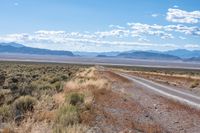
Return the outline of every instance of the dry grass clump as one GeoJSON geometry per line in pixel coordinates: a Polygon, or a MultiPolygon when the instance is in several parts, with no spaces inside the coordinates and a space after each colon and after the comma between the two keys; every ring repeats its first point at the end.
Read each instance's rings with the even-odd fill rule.
{"type": "Polygon", "coordinates": [[[66,104],[68,105],[65,105],[59,108],[59,109],[56,115],[56,125],[66,127],[66,126],[75,124],[79,123],[79,121],[78,108],[75,106],[70,104],[66,104]]]}
{"type": "Polygon", "coordinates": [[[82,93],[74,92],[70,92],[72,93],[67,93],[65,97],[65,101],[64,105],[60,107],[56,114],[56,116],[54,128],[54,132],[57,133],[81,133],[86,131],[87,129],[88,131],[88,127],[82,125],[81,122],[80,117],[80,113],[83,111],[81,107],[85,106],[84,105],[84,96],[82,93]]]}

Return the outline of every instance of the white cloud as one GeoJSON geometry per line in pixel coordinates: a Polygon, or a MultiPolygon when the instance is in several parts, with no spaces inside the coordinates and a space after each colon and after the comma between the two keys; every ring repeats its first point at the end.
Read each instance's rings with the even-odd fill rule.
{"type": "Polygon", "coordinates": [[[184,48],[192,50],[200,49],[200,45],[194,44],[186,44],[185,46],[184,44],[184,48]]]}
{"type": "Polygon", "coordinates": [[[27,46],[52,49],[57,49],[77,51],[77,50],[81,51],[82,49],[83,48],[87,50],[91,50],[98,51],[101,49],[103,52],[103,47],[106,47],[106,50],[113,50],[113,48],[120,48],[117,50],[122,51],[125,49],[131,49],[135,48],[140,49],[140,48],[145,49],[150,49],[152,48],[157,49],[168,48],[172,48],[175,46],[172,44],[159,44],[147,42],[149,40],[141,40],[137,42],[138,41],[129,41],[123,40],[125,41],[109,40],[105,40],[107,39],[100,40],[97,38],[84,38],[84,36],[79,36],[80,33],[69,33],[57,31],[38,31],[32,34],[24,34],[26,33],[20,34],[11,34],[3,36],[0,36],[0,42],[15,42],[24,44],[27,46]]]}
{"type": "Polygon", "coordinates": [[[172,7],[177,8],[180,6],[175,5],[172,7]]]}
{"type": "Polygon", "coordinates": [[[191,27],[183,25],[179,25],[181,24],[177,25],[170,25],[164,26],[164,30],[169,31],[173,31],[183,33],[187,35],[189,35],[200,36],[200,28],[199,28],[195,26],[191,26],[191,27]]]}
{"type": "Polygon", "coordinates": [[[101,38],[109,37],[113,36],[114,37],[124,37],[129,35],[129,30],[117,29],[112,29],[114,30],[99,32],[95,32],[95,36],[96,35],[101,38]]]}
{"type": "Polygon", "coordinates": [[[163,39],[168,39],[172,38],[170,39],[174,38],[172,34],[168,33],[164,32],[166,31],[161,31],[163,30],[163,26],[154,24],[155,25],[151,25],[139,23],[129,23],[126,25],[130,26],[131,31],[132,29],[131,34],[134,36],[138,36],[143,34],[155,36],[161,37],[163,39]]]}
{"type": "Polygon", "coordinates": [[[110,28],[115,28],[120,29],[124,29],[126,28],[118,25],[109,25],[110,28]]]}
{"type": "Polygon", "coordinates": [[[155,18],[159,16],[159,14],[152,14],[151,16],[155,18]]]}
{"type": "MultiPolygon", "coordinates": [[[[112,48],[116,47],[121,49],[123,47],[124,49],[129,48],[134,49],[132,48],[151,49],[171,49],[180,48],[178,44],[164,44],[155,43],[159,42],[155,37],[163,39],[167,39],[165,41],[166,42],[171,38],[170,43],[176,39],[183,39],[181,40],[187,39],[185,35],[190,35],[200,37],[200,28],[195,26],[186,26],[181,24],[175,25],[161,25],[155,24],[149,25],[151,24],[133,23],[127,23],[127,27],[116,26],[114,25],[108,26],[112,28],[107,31],[101,31],[90,33],[92,32],[82,32],[84,33],[77,32],[55,31],[44,30],[40,30],[33,33],[11,34],[0,36],[0,42],[16,42],[35,47],[55,49],[75,50],[79,50],[82,48],[90,48],[99,51],[101,46],[101,48],[106,47],[106,51],[108,46],[112,51],[112,48]],[[180,34],[173,34],[178,33],[180,34]]],[[[195,47],[200,49],[198,44],[193,45],[186,45],[183,47],[190,49],[195,47]]]]}
{"type": "Polygon", "coordinates": [[[169,8],[167,14],[166,19],[171,22],[184,23],[192,23],[190,24],[199,23],[200,21],[200,11],[195,11],[189,12],[179,9],[177,9],[169,8]]]}

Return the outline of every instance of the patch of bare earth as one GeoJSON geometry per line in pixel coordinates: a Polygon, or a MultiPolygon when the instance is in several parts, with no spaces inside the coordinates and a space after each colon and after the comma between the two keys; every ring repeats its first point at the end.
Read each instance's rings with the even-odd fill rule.
{"type": "Polygon", "coordinates": [[[101,78],[106,78],[111,86],[110,88],[103,88],[96,90],[93,91],[94,97],[94,102],[92,105],[92,110],[88,113],[87,118],[83,117],[83,120],[96,130],[95,132],[112,133],[119,133],[117,132],[126,133],[133,133],[137,132],[154,133],[167,132],[161,125],[154,120],[146,109],[139,104],[127,94],[121,93],[121,89],[124,87],[130,87],[131,83],[126,79],[115,74],[111,72],[107,71],[108,72],[100,72],[101,78]],[[113,88],[113,87],[117,87],[118,88],[113,88]],[[125,86],[122,85],[124,84],[125,86]]]}
{"type": "MultiPolygon", "coordinates": [[[[126,94],[131,97],[132,101],[133,101],[144,110],[146,111],[146,113],[140,112],[142,116],[143,115],[148,114],[148,117],[151,118],[154,123],[156,123],[165,130],[162,130],[159,132],[165,132],[165,131],[173,133],[199,133],[200,129],[200,127],[198,123],[200,122],[200,111],[197,110],[182,104],[176,101],[171,100],[158,95],[151,91],[148,91],[144,90],[136,85],[135,86],[132,82],[132,86],[127,87],[123,88],[124,95],[125,94],[126,94]]],[[[120,86],[123,86],[123,83],[119,83],[120,86]]],[[[141,120],[144,117],[140,117],[141,120]]]]}

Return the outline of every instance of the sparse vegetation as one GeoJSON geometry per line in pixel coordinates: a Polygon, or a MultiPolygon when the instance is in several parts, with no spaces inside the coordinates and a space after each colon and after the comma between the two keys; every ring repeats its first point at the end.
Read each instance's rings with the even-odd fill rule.
{"type": "Polygon", "coordinates": [[[110,71],[101,72],[97,71],[94,67],[86,68],[83,66],[60,64],[48,64],[26,63],[18,63],[0,62],[0,78],[2,86],[0,86],[0,123],[8,123],[2,131],[30,132],[35,130],[43,132],[66,133],[76,133],[97,132],[105,131],[110,132],[127,132],[131,131],[152,133],[150,132],[161,132],[165,129],[161,125],[152,119],[150,115],[146,116],[145,108],[132,99],[132,95],[126,93],[126,88],[132,88],[132,83],[128,80],[115,74],[110,71]]]}
{"type": "MultiPolygon", "coordinates": [[[[79,121],[78,113],[77,111],[77,107],[72,105],[65,106],[58,109],[58,106],[52,98],[52,96],[61,92],[62,92],[66,82],[73,78],[80,68],[81,67],[77,65],[55,64],[38,63],[18,62],[0,62],[0,125],[2,122],[7,123],[13,123],[17,122],[17,127],[25,120],[32,118],[37,111],[42,110],[44,113],[41,114],[51,114],[51,118],[49,118],[50,122],[54,122],[54,114],[55,110],[59,110],[56,118],[57,118],[55,122],[62,123],[62,122],[71,123],[78,123],[75,121],[79,121]],[[67,117],[64,116],[67,115],[67,117]]],[[[40,118],[33,118],[37,120],[40,118]]],[[[44,116],[44,121],[46,118],[44,116]]],[[[36,116],[40,115],[40,113],[37,115],[36,116]]],[[[82,99],[78,99],[81,101],[82,99]]]]}

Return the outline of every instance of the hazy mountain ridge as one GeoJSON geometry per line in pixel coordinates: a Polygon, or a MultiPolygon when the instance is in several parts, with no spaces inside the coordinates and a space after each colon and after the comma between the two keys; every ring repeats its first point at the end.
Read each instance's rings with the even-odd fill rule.
{"type": "Polygon", "coordinates": [[[143,59],[162,60],[174,60],[193,61],[200,61],[200,50],[197,50],[191,51],[183,49],[179,49],[168,51],[163,52],[159,51],[151,51],[153,50],[146,51],[142,51],[132,50],[124,52],[113,51],[111,52],[77,52],[53,50],[44,49],[28,47],[24,46],[24,45],[13,42],[9,43],[0,43],[0,53],[11,53],[26,54],[45,55],[53,55],[72,56],[87,57],[91,57],[114,58],[124,58],[143,59]]]}
{"type": "Polygon", "coordinates": [[[200,57],[200,50],[193,50],[193,51],[182,49],[176,49],[178,50],[173,50],[164,52],[164,53],[172,55],[177,56],[181,58],[187,58],[200,57]]]}
{"type": "Polygon", "coordinates": [[[160,53],[147,52],[143,51],[135,51],[137,52],[125,53],[127,52],[121,53],[117,56],[120,57],[128,58],[141,59],[153,59],[168,60],[180,60],[182,59],[176,56],[166,54],[160,53]]]}
{"type": "Polygon", "coordinates": [[[37,48],[27,47],[21,44],[13,43],[0,43],[0,52],[3,53],[13,53],[28,54],[44,55],[59,55],[70,56],[74,56],[74,54],[72,52],[68,51],[59,51],[53,50],[43,49],[37,48]]]}

